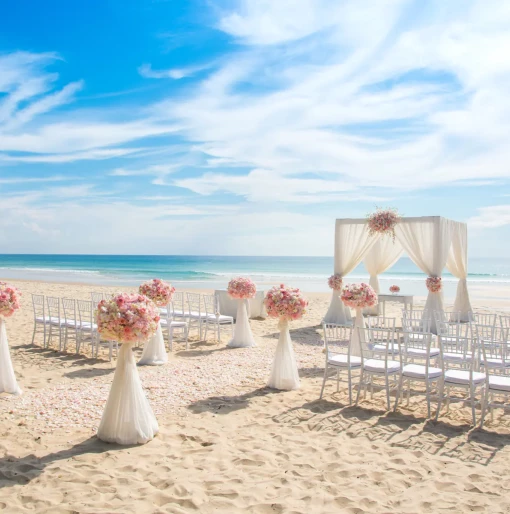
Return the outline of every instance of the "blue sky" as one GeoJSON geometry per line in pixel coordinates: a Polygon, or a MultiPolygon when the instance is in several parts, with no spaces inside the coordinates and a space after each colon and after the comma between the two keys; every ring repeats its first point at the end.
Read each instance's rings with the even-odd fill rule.
{"type": "Polygon", "coordinates": [[[510,146],[507,139],[510,132],[510,6],[505,2],[464,1],[346,0],[167,0],[90,0],[86,2],[17,0],[3,5],[0,28],[0,240],[3,253],[89,253],[331,255],[335,217],[363,217],[377,206],[393,206],[407,216],[440,215],[469,222],[471,256],[505,255],[510,249],[510,146]]]}

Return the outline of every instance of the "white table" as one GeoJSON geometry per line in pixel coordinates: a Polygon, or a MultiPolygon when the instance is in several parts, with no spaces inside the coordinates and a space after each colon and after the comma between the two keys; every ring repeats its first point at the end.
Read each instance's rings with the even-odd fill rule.
{"type": "Polygon", "coordinates": [[[404,304],[404,309],[408,309],[408,305],[411,310],[413,306],[413,295],[388,294],[379,294],[378,297],[379,304],[382,304],[383,310],[383,315],[385,318],[385,306],[386,302],[391,302],[400,303],[404,304]]]}
{"type": "MultiPolygon", "coordinates": [[[[238,299],[232,299],[228,294],[227,290],[215,290],[214,294],[218,299],[220,313],[224,315],[231,316],[235,318],[237,313],[238,299]]],[[[248,316],[251,318],[258,318],[256,317],[267,318],[267,313],[263,302],[265,295],[265,291],[257,291],[255,297],[248,300],[248,316]]]]}

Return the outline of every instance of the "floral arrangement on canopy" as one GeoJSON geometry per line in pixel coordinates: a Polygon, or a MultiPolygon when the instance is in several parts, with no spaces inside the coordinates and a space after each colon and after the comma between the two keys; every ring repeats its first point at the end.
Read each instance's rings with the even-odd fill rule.
{"type": "Polygon", "coordinates": [[[426,286],[429,291],[433,293],[437,293],[441,291],[442,287],[442,281],[441,277],[431,277],[433,276],[426,278],[426,286]]]}
{"type": "Polygon", "coordinates": [[[132,342],[145,341],[156,332],[160,318],[156,306],[153,301],[146,296],[139,294],[133,294],[123,293],[106,300],[101,300],[95,312],[99,335],[106,340],[119,341],[128,343],[132,342]]]}
{"type": "Polygon", "coordinates": [[[378,302],[378,296],[374,289],[369,285],[365,283],[359,284],[349,284],[344,287],[341,294],[341,299],[345,305],[357,309],[376,306],[378,302]]]}
{"type": "Polygon", "coordinates": [[[269,290],[266,294],[264,301],[268,316],[278,318],[283,321],[299,320],[306,312],[308,302],[298,288],[289,288],[282,284],[279,286],[275,286],[269,290]]]}
{"type": "Polygon", "coordinates": [[[144,283],[139,286],[139,293],[147,297],[160,307],[168,305],[171,301],[175,292],[175,287],[168,283],[160,279],[153,279],[144,283]]]}
{"type": "Polygon", "coordinates": [[[15,287],[8,284],[4,282],[0,282],[0,316],[6,318],[12,316],[16,311],[20,309],[20,300],[21,292],[15,287]]]}
{"type": "Polygon", "coordinates": [[[378,234],[383,235],[390,235],[394,242],[396,236],[395,231],[395,227],[401,219],[401,216],[396,208],[389,208],[387,209],[377,208],[375,212],[370,214],[367,216],[368,230],[370,235],[374,235],[378,234]]]}
{"type": "Polygon", "coordinates": [[[339,274],[334,274],[329,277],[328,281],[328,285],[331,289],[335,291],[339,291],[342,289],[343,281],[343,277],[339,274]]]}
{"type": "Polygon", "coordinates": [[[400,287],[397,285],[391,285],[389,289],[391,293],[395,294],[399,292],[400,292],[400,287]]]}
{"type": "Polygon", "coordinates": [[[252,298],[256,295],[256,285],[251,279],[243,277],[237,277],[230,280],[228,284],[227,291],[231,298],[240,300],[252,298]]]}

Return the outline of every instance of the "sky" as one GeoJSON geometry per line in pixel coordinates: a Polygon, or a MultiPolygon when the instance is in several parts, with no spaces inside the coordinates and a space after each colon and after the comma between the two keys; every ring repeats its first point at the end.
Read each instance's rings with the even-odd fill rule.
{"type": "Polygon", "coordinates": [[[405,216],[440,215],[468,223],[471,257],[506,256],[510,248],[510,2],[419,0],[95,0],[85,2],[16,0],[3,3],[0,23],[0,253],[284,255],[333,255],[334,218],[364,217],[378,207],[395,207],[405,216]]]}

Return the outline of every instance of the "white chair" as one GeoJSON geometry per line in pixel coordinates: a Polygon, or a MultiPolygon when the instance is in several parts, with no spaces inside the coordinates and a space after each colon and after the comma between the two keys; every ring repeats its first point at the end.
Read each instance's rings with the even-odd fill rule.
{"type": "MultiPolygon", "coordinates": [[[[390,390],[396,390],[396,397],[394,409],[397,407],[402,385],[402,357],[399,349],[396,354],[390,353],[390,345],[394,345],[393,334],[392,330],[363,328],[355,327],[358,331],[361,349],[361,366],[359,386],[356,401],[357,405],[359,400],[362,387],[365,389],[365,397],[368,385],[372,394],[374,387],[386,390],[387,406],[389,411],[391,409],[390,398],[390,390]],[[375,344],[381,344],[384,340],[386,347],[386,351],[382,354],[378,352],[374,354],[374,348],[375,344]],[[383,380],[384,386],[374,382],[374,380],[383,380]],[[394,383],[390,385],[390,377],[394,383]],[[398,360],[394,360],[395,355],[398,360]]],[[[396,345],[400,348],[400,343],[397,339],[396,345]]]]}
{"type": "Polygon", "coordinates": [[[445,368],[457,367],[462,369],[469,368],[471,356],[470,351],[473,345],[471,324],[462,324],[463,329],[461,333],[457,327],[447,323],[441,323],[437,326],[438,330],[438,338],[443,344],[439,345],[440,351],[440,358],[445,368]]]}
{"type": "Polygon", "coordinates": [[[503,329],[507,329],[508,335],[510,335],[510,315],[500,315],[499,317],[500,323],[500,327],[503,329]]]}
{"type": "Polygon", "coordinates": [[[104,300],[104,293],[100,292],[91,292],[91,299],[94,309],[98,305],[100,301],[104,300]]]}
{"type": "Polygon", "coordinates": [[[68,298],[62,298],[62,303],[64,318],[64,351],[66,351],[68,342],[70,337],[74,337],[76,349],[79,345],[79,320],[77,317],[76,304],[76,300],[68,298]]]}
{"type": "Polygon", "coordinates": [[[169,346],[170,351],[173,351],[173,334],[175,330],[181,330],[185,336],[186,350],[188,350],[188,323],[184,319],[178,320],[173,320],[173,304],[172,302],[167,305],[166,309],[161,309],[162,313],[160,322],[162,329],[166,329],[169,346]]]}
{"type": "Polygon", "coordinates": [[[477,345],[480,368],[483,368],[486,373],[493,371],[502,374],[507,374],[510,370],[510,357],[508,339],[508,329],[497,327],[489,327],[472,323],[475,343],[477,345]]]}
{"type": "Polygon", "coordinates": [[[431,346],[432,338],[431,334],[419,334],[423,337],[413,337],[413,334],[406,332],[404,336],[403,354],[404,364],[402,372],[402,379],[404,387],[407,381],[407,405],[409,405],[411,390],[411,382],[419,382],[425,384],[425,391],[429,418],[431,415],[430,401],[431,399],[431,386],[439,384],[443,378],[443,369],[437,366],[431,366],[431,361],[437,361],[440,354],[440,350],[431,346]],[[421,362],[421,364],[414,363],[416,361],[421,362]]]}
{"type": "Polygon", "coordinates": [[[223,326],[230,326],[232,338],[234,331],[234,319],[232,316],[222,315],[219,311],[219,304],[218,297],[214,295],[203,295],[203,298],[206,316],[205,320],[203,322],[205,325],[204,341],[207,339],[207,333],[209,326],[212,326],[215,334],[217,334],[218,342],[221,342],[220,331],[223,326]]]}
{"type": "Polygon", "coordinates": [[[473,425],[476,425],[476,393],[479,388],[482,398],[484,397],[484,393],[486,381],[486,377],[485,373],[475,371],[476,364],[475,353],[475,347],[470,338],[454,337],[446,337],[439,335],[439,341],[441,356],[441,361],[445,369],[444,380],[440,383],[439,398],[437,410],[435,419],[437,420],[439,416],[442,403],[444,399],[444,390],[446,387],[446,400],[447,410],[448,412],[451,399],[451,389],[460,389],[467,390],[470,395],[466,398],[454,398],[453,401],[469,402],[472,410],[473,425]]]}
{"type": "Polygon", "coordinates": [[[184,292],[175,292],[172,298],[172,303],[171,301],[172,309],[172,314],[173,320],[182,319],[188,319],[188,314],[185,309],[184,302],[184,292]]]}
{"type": "Polygon", "coordinates": [[[498,319],[497,314],[483,313],[474,312],[472,315],[472,322],[476,324],[487,326],[496,326],[498,319]]]}
{"type": "Polygon", "coordinates": [[[59,345],[59,351],[63,350],[62,349],[62,331],[65,330],[65,321],[61,318],[60,303],[60,299],[57,297],[46,297],[47,308],[48,310],[49,323],[48,346],[50,345],[52,338],[54,328],[58,329],[59,345]]]}
{"type": "Polygon", "coordinates": [[[433,311],[435,323],[436,321],[436,326],[440,323],[454,323],[456,324],[461,322],[461,315],[460,311],[434,310],[433,311]]]}
{"type": "Polygon", "coordinates": [[[364,319],[366,319],[366,326],[369,328],[379,328],[395,330],[396,322],[396,318],[392,317],[376,316],[368,316],[364,319]]]}
{"type": "Polygon", "coordinates": [[[91,346],[91,352],[93,357],[96,349],[96,344],[98,337],[97,326],[94,322],[93,313],[93,306],[92,301],[82,300],[76,300],[79,324],[78,331],[78,335],[77,354],[80,350],[82,343],[88,342],[91,346]]]}
{"type": "Polygon", "coordinates": [[[428,309],[412,308],[408,309],[402,309],[402,317],[406,317],[409,319],[431,319],[431,314],[428,309]]]}
{"type": "Polygon", "coordinates": [[[49,316],[46,316],[46,312],[45,299],[44,295],[40,295],[32,294],[32,300],[34,319],[34,327],[32,341],[32,345],[34,344],[36,333],[39,327],[43,333],[43,347],[46,348],[46,330],[49,325],[50,320],[49,316]]]}
{"type": "Polygon", "coordinates": [[[207,316],[202,309],[201,295],[197,293],[191,293],[187,292],[186,294],[188,306],[188,330],[191,330],[192,326],[196,325],[198,329],[199,335],[200,340],[202,340],[202,326],[207,316]]]}
{"type": "Polygon", "coordinates": [[[320,395],[320,399],[322,399],[327,378],[335,378],[329,376],[330,370],[336,371],[337,388],[335,389],[339,392],[340,372],[347,371],[347,378],[349,397],[349,404],[352,404],[352,372],[361,370],[361,357],[351,356],[351,352],[352,326],[346,326],[323,323],[323,329],[326,355],[325,362],[324,376],[320,395]]]}
{"type": "Polygon", "coordinates": [[[506,410],[510,410],[510,403],[509,399],[510,393],[510,375],[504,374],[508,367],[494,366],[494,353],[491,357],[491,352],[500,353],[506,356],[502,358],[506,362],[510,353],[510,343],[506,341],[501,344],[497,344],[493,351],[490,345],[485,345],[481,346],[481,364],[487,375],[485,395],[482,407],[482,413],[480,426],[483,426],[488,408],[493,422],[494,418],[494,408],[500,408],[506,410]]]}

